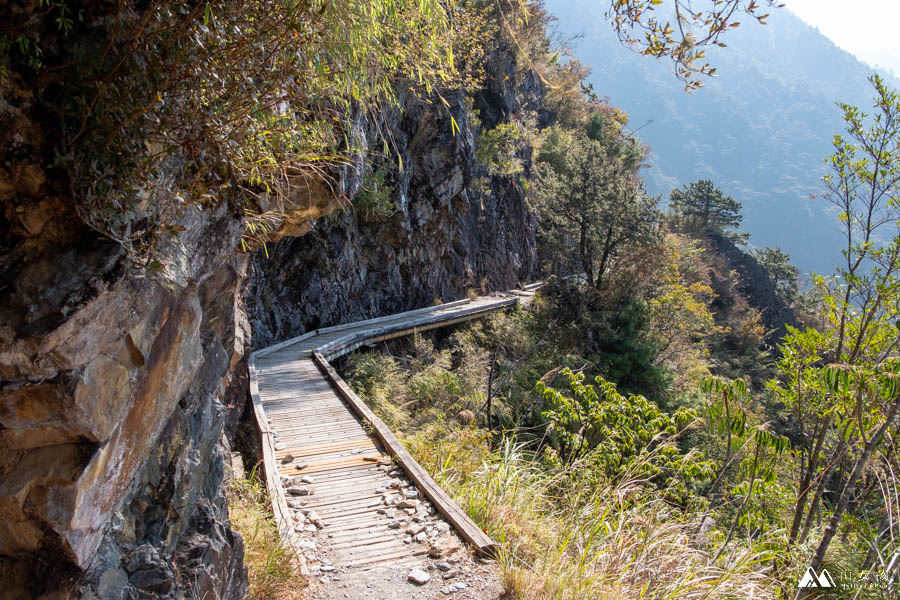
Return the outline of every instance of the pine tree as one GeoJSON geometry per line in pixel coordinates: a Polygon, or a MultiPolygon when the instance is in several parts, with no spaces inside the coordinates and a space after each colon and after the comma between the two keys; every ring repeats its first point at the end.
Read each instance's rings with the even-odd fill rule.
{"type": "Polygon", "coordinates": [[[703,232],[714,232],[723,234],[736,241],[746,241],[746,235],[731,230],[737,229],[742,222],[741,203],[726,195],[709,180],[700,180],[671,192],[669,206],[678,223],[685,229],[703,232]]]}

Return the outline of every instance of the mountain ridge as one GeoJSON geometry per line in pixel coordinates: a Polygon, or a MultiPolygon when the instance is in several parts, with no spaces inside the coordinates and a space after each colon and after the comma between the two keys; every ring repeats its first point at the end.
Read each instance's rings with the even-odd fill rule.
{"type": "MultiPolygon", "coordinates": [[[[545,5],[557,17],[559,33],[566,37],[583,34],[575,43],[574,55],[593,70],[589,79],[597,93],[628,113],[637,136],[651,148],[650,167],[644,174],[648,191],[666,202],[670,190],[704,177],[744,204],[744,225],[756,247],[782,245],[802,271],[831,272],[840,255],[832,250],[840,241],[836,231],[836,213],[823,197],[824,158],[832,153],[832,136],[843,131],[842,113],[834,103],[844,101],[865,109],[871,105],[872,89],[865,79],[873,70],[784,8],[773,12],[765,26],[747,22],[723,38],[728,47],[708,50],[709,62],[717,68],[717,77],[705,79],[703,88],[691,94],[684,93],[668,64],[650,59],[621,46],[608,22],[585,0],[564,3],[552,0],[545,5]]],[[[896,78],[883,74],[893,87],[899,86],[896,78]]]]}

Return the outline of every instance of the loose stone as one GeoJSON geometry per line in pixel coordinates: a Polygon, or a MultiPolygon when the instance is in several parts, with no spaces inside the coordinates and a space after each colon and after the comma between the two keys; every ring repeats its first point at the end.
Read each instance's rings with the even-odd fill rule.
{"type": "Polygon", "coordinates": [[[289,454],[287,454],[281,460],[282,464],[287,464],[292,463],[294,459],[293,455],[289,454]]]}
{"type": "Polygon", "coordinates": [[[408,575],[408,579],[409,581],[418,585],[424,585],[430,581],[431,577],[426,571],[419,569],[413,569],[408,575]]]}

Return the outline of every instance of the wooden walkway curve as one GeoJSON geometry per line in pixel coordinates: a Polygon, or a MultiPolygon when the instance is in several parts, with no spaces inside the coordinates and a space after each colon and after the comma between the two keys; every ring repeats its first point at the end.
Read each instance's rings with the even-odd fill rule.
{"type": "Polygon", "coordinates": [[[339,377],[327,361],[351,351],[362,345],[478,318],[530,298],[540,283],[519,290],[440,305],[360,322],[321,329],[252,353],[250,360],[250,389],[257,423],[261,431],[266,481],[281,535],[296,547],[304,547],[307,533],[327,532],[328,562],[315,568],[365,569],[384,563],[403,566],[430,552],[451,527],[479,552],[490,552],[494,542],[449,498],[407,452],[391,432],[339,377]]]}

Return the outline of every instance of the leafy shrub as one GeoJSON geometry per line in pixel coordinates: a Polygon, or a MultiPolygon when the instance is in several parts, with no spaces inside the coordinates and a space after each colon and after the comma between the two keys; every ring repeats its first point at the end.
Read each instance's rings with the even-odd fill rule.
{"type": "Polygon", "coordinates": [[[399,208],[394,198],[394,188],[386,181],[387,171],[383,168],[378,168],[366,172],[359,190],[353,200],[354,207],[368,216],[392,216],[399,208]]]}
{"type": "Polygon", "coordinates": [[[490,174],[510,176],[522,172],[523,168],[522,161],[515,156],[520,133],[516,125],[512,123],[502,123],[491,129],[480,133],[477,138],[475,155],[477,164],[486,168],[490,174]]]}
{"type": "Polygon", "coordinates": [[[43,0],[20,12],[4,31],[1,46],[13,72],[33,73],[37,59],[54,63],[50,88],[61,108],[63,133],[57,164],[70,174],[78,215],[90,227],[123,245],[134,258],[146,257],[162,237],[179,234],[178,218],[188,207],[205,208],[226,200],[259,213],[282,212],[292,189],[328,179],[333,168],[359,151],[348,121],[354,113],[366,115],[388,103],[397,106],[396,88],[411,89],[424,100],[437,99],[442,88],[471,88],[480,80],[486,12],[466,3],[408,0],[372,2],[361,0],[298,0],[186,3],[173,0],[141,4],[90,5],[74,20],[64,1],[45,8],[43,0]]]}
{"type": "Polygon", "coordinates": [[[690,409],[680,409],[670,416],[644,397],[637,395],[624,396],[617,391],[616,386],[600,377],[595,378],[593,385],[584,383],[584,374],[565,369],[561,372],[569,381],[571,397],[538,381],[537,388],[551,408],[541,413],[547,421],[550,439],[556,449],[562,465],[573,465],[578,461],[585,472],[579,476],[597,480],[614,482],[624,478],[640,479],[652,482],[681,502],[686,502],[692,493],[690,486],[699,482],[711,480],[713,476],[712,463],[697,453],[683,454],[675,443],[679,435],[698,420],[698,415],[690,409]]]}

